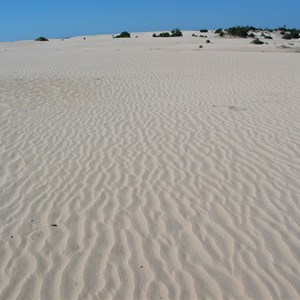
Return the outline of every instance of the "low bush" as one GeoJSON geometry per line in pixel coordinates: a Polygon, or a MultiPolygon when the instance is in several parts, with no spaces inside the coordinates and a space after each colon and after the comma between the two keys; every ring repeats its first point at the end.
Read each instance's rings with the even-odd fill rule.
{"type": "Polygon", "coordinates": [[[49,41],[47,38],[43,37],[39,37],[34,40],[36,41],[49,41]]]}
{"type": "Polygon", "coordinates": [[[299,37],[300,30],[291,30],[290,32],[283,35],[282,38],[285,39],[298,39],[299,37]]]}
{"type": "MultiPolygon", "coordinates": [[[[171,29],[171,34],[168,32],[162,32],[158,34],[158,35],[154,33],[152,36],[153,37],[174,37],[181,36],[183,35],[181,31],[178,29],[173,29],[172,31],[171,29]]],[[[192,36],[196,36],[194,33],[192,36]]]]}
{"type": "Polygon", "coordinates": [[[126,31],[123,32],[113,38],[130,38],[130,33],[126,31]]]}
{"type": "Polygon", "coordinates": [[[212,42],[210,40],[206,40],[207,45],[208,44],[212,42]]]}
{"type": "Polygon", "coordinates": [[[220,37],[223,37],[225,35],[224,31],[222,31],[219,33],[220,37]]]}
{"type": "Polygon", "coordinates": [[[250,43],[252,44],[261,45],[265,43],[257,38],[255,39],[250,43]]]}
{"type": "Polygon", "coordinates": [[[288,34],[284,34],[282,37],[282,39],[284,39],[288,40],[292,39],[292,36],[289,32],[288,34]]]}
{"type": "Polygon", "coordinates": [[[275,30],[283,32],[287,31],[287,30],[286,26],[282,27],[279,27],[273,30],[275,30]]]}
{"type": "Polygon", "coordinates": [[[159,34],[159,37],[170,37],[171,36],[169,32],[163,32],[159,34]]]}
{"type": "Polygon", "coordinates": [[[183,35],[180,29],[174,28],[176,29],[171,30],[172,37],[178,37],[183,36],[183,35]]]}
{"type": "Polygon", "coordinates": [[[222,28],[217,28],[219,29],[216,29],[214,33],[216,34],[220,34],[222,32],[222,28]]]}
{"type": "Polygon", "coordinates": [[[200,32],[205,33],[209,31],[206,29],[200,29],[200,32]]]}
{"type": "Polygon", "coordinates": [[[228,34],[232,36],[245,38],[248,37],[248,33],[251,29],[251,31],[256,31],[256,28],[252,26],[234,26],[236,27],[231,27],[227,29],[228,34]]]}
{"type": "Polygon", "coordinates": [[[228,28],[227,31],[229,35],[237,37],[241,37],[246,38],[248,34],[249,29],[246,27],[230,27],[232,28],[228,28]]]}

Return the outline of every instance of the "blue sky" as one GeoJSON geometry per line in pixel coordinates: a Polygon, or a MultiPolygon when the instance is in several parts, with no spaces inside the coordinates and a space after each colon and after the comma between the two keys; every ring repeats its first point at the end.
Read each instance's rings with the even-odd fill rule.
{"type": "Polygon", "coordinates": [[[191,30],[203,28],[224,28],[236,25],[251,25],[259,27],[276,27],[285,25],[300,28],[300,0],[213,0],[209,1],[195,0],[141,0],[137,1],[97,0],[0,0],[0,41],[9,41],[33,39],[39,36],[44,36],[51,38],[69,37],[79,35],[89,35],[109,33],[116,33],[122,31],[149,31],[170,30],[175,27],[184,30],[191,30]]]}

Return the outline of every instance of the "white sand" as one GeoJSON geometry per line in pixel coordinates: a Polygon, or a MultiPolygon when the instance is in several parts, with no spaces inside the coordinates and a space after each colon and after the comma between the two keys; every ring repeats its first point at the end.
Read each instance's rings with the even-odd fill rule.
{"type": "Polygon", "coordinates": [[[249,45],[250,39],[215,38],[213,33],[208,34],[212,44],[207,45],[204,38],[191,38],[192,32],[184,32],[184,38],[151,38],[152,33],[136,34],[130,39],[112,39],[110,35],[70,39],[65,41],[0,43],[0,299],[284,299],[300,299],[300,52],[300,41],[284,41],[275,35],[268,46],[249,45]]]}

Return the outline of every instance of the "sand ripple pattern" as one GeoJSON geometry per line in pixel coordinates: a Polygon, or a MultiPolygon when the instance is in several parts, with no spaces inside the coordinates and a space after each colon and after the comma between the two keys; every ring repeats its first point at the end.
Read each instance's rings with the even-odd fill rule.
{"type": "Polygon", "coordinates": [[[183,52],[117,49],[80,49],[76,52],[66,47],[60,51],[41,49],[23,59],[4,53],[0,60],[6,61],[0,71],[0,239],[0,299],[287,299],[300,299],[300,118],[299,85],[295,85],[295,79],[299,78],[300,62],[293,53],[183,52]]]}

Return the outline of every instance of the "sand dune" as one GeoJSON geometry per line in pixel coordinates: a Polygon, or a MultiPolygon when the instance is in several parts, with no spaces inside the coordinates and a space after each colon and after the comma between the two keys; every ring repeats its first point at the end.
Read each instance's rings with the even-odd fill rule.
{"type": "Polygon", "coordinates": [[[300,54],[293,52],[300,43],[296,41],[293,49],[279,48],[281,41],[275,39],[265,46],[249,45],[249,40],[211,38],[213,43],[199,50],[200,39],[185,37],[181,39],[154,39],[147,33],[129,40],[114,40],[109,36],[78,38],[47,43],[23,42],[0,44],[0,220],[1,224],[0,263],[0,299],[289,299],[300,299],[300,147],[300,54]]]}

